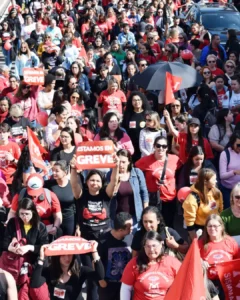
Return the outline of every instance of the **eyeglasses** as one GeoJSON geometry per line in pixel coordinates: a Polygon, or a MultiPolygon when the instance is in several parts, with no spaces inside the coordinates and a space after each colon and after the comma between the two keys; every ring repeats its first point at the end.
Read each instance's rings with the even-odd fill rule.
{"type": "Polygon", "coordinates": [[[149,40],[155,39],[152,37],[148,37],[148,41],[149,40]]]}
{"type": "Polygon", "coordinates": [[[208,75],[212,73],[208,71],[205,72],[203,72],[204,75],[208,75]]]}
{"type": "Polygon", "coordinates": [[[76,82],[72,82],[74,83],[70,82],[71,85],[76,85],[78,83],[76,82]]]}
{"type": "Polygon", "coordinates": [[[175,104],[177,105],[171,105],[171,108],[179,108],[181,106],[179,105],[175,104]]]}
{"type": "Polygon", "coordinates": [[[208,225],[207,228],[211,228],[216,229],[222,225],[208,225]]]}
{"type": "Polygon", "coordinates": [[[22,86],[22,89],[30,89],[30,86],[22,86]]]}
{"type": "Polygon", "coordinates": [[[199,125],[197,124],[191,124],[188,126],[195,128],[199,127],[199,125]]]}
{"type": "Polygon", "coordinates": [[[234,66],[232,65],[226,65],[227,68],[232,68],[233,70],[234,66]]]}
{"type": "Polygon", "coordinates": [[[159,149],[162,148],[163,149],[167,149],[168,146],[165,144],[156,144],[155,147],[159,149]]]}
{"type": "Polygon", "coordinates": [[[216,61],[208,61],[208,63],[216,63],[216,61]]]}
{"type": "Polygon", "coordinates": [[[141,64],[143,65],[138,65],[141,67],[146,67],[148,65],[141,64]]]}
{"type": "Polygon", "coordinates": [[[235,195],[234,198],[238,200],[240,200],[240,195],[235,195]]]}

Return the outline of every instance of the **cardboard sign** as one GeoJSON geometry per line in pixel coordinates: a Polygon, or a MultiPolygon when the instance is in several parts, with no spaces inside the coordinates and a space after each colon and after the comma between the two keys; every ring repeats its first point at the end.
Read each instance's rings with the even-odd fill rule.
{"type": "Polygon", "coordinates": [[[77,159],[76,168],[80,170],[88,169],[103,168],[111,168],[115,167],[115,163],[113,162],[112,153],[114,153],[114,145],[112,141],[91,141],[87,142],[83,142],[78,145],[76,153],[77,159]]]}
{"type": "Polygon", "coordinates": [[[44,85],[44,70],[41,68],[24,68],[23,71],[24,82],[30,85],[44,85]]]}
{"type": "Polygon", "coordinates": [[[92,246],[92,244],[88,241],[80,237],[66,236],[64,236],[57,239],[49,245],[49,246],[45,251],[45,256],[51,256],[68,255],[81,254],[88,253],[93,251],[92,246]]]}

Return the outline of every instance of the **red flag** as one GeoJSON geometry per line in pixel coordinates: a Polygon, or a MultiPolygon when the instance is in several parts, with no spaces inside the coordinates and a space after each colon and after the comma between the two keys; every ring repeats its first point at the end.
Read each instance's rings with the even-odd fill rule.
{"type": "Polygon", "coordinates": [[[192,243],[192,244],[178,272],[176,277],[167,294],[164,300],[198,300],[205,299],[206,295],[205,291],[203,273],[199,248],[197,238],[192,243]]]}
{"type": "Polygon", "coordinates": [[[221,284],[224,290],[225,296],[225,300],[230,300],[234,299],[239,300],[240,298],[240,259],[235,260],[222,263],[217,264],[216,267],[221,284]]]}
{"type": "Polygon", "coordinates": [[[43,170],[46,175],[48,172],[48,170],[44,163],[41,153],[42,154],[47,152],[41,145],[37,137],[32,130],[28,127],[27,126],[28,142],[29,150],[32,163],[37,167],[43,170]]]}
{"type": "Polygon", "coordinates": [[[166,72],[166,80],[165,97],[165,103],[166,105],[171,103],[175,101],[174,92],[178,91],[180,87],[182,80],[182,78],[180,77],[175,76],[168,72],[166,72]]]}

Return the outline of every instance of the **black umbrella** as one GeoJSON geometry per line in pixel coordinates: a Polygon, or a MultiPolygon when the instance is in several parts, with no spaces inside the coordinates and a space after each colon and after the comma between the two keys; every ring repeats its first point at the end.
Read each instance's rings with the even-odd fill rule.
{"type": "Polygon", "coordinates": [[[182,82],[179,89],[187,88],[199,85],[201,83],[202,79],[201,75],[192,67],[182,63],[178,62],[160,62],[150,66],[140,74],[140,73],[136,74],[133,78],[134,79],[134,83],[146,90],[164,90],[165,86],[166,72],[168,72],[171,74],[182,78],[182,82]]]}

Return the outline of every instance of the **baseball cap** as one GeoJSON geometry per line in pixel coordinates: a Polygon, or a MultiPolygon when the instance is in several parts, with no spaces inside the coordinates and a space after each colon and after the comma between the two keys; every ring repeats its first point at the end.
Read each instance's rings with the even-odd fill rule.
{"type": "Polygon", "coordinates": [[[200,126],[201,124],[200,125],[200,120],[197,118],[192,118],[188,121],[188,125],[195,124],[200,126]]]}
{"type": "Polygon", "coordinates": [[[40,174],[34,173],[29,176],[27,180],[27,192],[30,196],[37,197],[44,193],[43,185],[44,183],[42,176],[40,174]]]}

